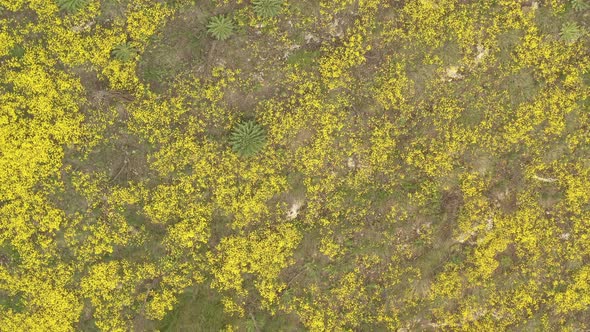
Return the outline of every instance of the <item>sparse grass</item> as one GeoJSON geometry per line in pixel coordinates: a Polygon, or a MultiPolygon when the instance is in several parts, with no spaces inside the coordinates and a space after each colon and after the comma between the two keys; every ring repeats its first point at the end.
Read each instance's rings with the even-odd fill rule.
{"type": "Polygon", "coordinates": [[[188,289],[179,297],[180,298],[174,309],[158,324],[158,330],[164,332],[188,332],[190,331],[215,332],[223,330],[228,325],[232,325],[238,327],[240,331],[301,331],[297,321],[290,316],[285,314],[269,315],[267,313],[261,312],[254,315],[255,323],[251,315],[247,315],[241,318],[237,317],[229,317],[223,313],[223,309],[222,298],[218,293],[204,285],[199,285],[188,289]]]}
{"type": "Polygon", "coordinates": [[[206,12],[197,9],[193,9],[169,21],[159,34],[155,35],[140,56],[138,70],[139,77],[149,83],[155,90],[162,91],[172,83],[175,77],[188,76],[193,75],[206,61],[205,57],[211,45],[212,41],[206,37],[206,12]]]}
{"type": "Polygon", "coordinates": [[[159,330],[164,332],[199,331],[221,331],[226,324],[223,313],[223,307],[220,296],[216,294],[203,285],[186,290],[181,296],[175,309],[169,313],[159,325],[159,330]]]}
{"type": "Polygon", "coordinates": [[[287,63],[293,65],[297,65],[303,68],[307,68],[316,62],[320,55],[320,51],[316,50],[315,51],[303,50],[298,50],[289,55],[287,59],[287,63]]]}

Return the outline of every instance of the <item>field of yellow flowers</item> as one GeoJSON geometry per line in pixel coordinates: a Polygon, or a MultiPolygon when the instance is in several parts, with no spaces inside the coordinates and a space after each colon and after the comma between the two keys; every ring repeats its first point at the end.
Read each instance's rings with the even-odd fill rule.
{"type": "Polygon", "coordinates": [[[587,331],[590,327],[590,0],[0,0],[0,331],[587,331]]]}

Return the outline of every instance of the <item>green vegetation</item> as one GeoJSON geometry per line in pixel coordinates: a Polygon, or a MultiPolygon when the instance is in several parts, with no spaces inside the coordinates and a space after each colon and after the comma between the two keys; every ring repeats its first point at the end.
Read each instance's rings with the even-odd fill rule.
{"type": "Polygon", "coordinates": [[[590,319],[590,11],[582,1],[560,0],[318,0],[259,1],[247,0],[94,0],[88,1],[0,0],[0,332],[143,331],[515,331],[589,331],[590,319]]]}
{"type": "Polygon", "coordinates": [[[127,42],[115,46],[112,52],[115,59],[125,62],[132,60],[137,54],[137,50],[131,43],[127,42]]]}
{"type": "Polygon", "coordinates": [[[207,26],[208,31],[215,39],[220,40],[225,40],[229,38],[233,33],[235,28],[232,20],[228,17],[224,15],[219,15],[217,16],[211,17],[207,26]]]}
{"type": "Polygon", "coordinates": [[[233,150],[241,156],[248,157],[256,154],[263,148],[266,142],[266,135],[263,128],[253,120],[249,120],[238,124],[233,130],[229,140],[233,150]]]}
{"type": "Polygon", "coordinates": [[[63,10],[64,10],[71,13],[75,12],[83,8],[88,4],[90,0],[57,0],[58,5],[62,11],[63,10]]]}
{"type": "Polygon", "coordinates": [[[281,10],[283,4],[283,0],[253,0],[252,3],[254,7],[256,14],[264,18],[270,18],[278,15],[281,10]]]}
{"type": "Polygon", "coordinates": [[[25,54],[26,50],[20,45],[16,45],[10,50],[9,55],[12,57],[18,58],[22,58],[25,54]]]}
{"type": "Polygon", "coordinates": [[[576,22],[568,22],[564,23],[561,29],[560,34],[561,39],[568,43],[572,43],[574,42],[584,35],[584,29],[579,26],[576,22]]]}
{"type": "Polygon", "coordinates": [[[589,4],[584,0],[571,0],[571,5],[574,10],[578,12],[590,9],[590,4],[589,4]]]}

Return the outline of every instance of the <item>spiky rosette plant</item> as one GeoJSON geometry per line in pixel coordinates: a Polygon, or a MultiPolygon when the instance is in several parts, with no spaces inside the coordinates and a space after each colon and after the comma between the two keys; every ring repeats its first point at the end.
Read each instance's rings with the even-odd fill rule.
{"type": "Polygon", "coordinates": [[[567,22],[565,23],[564,23],[561,29],[560,36],[562,40],[568,43],[572,43],[579,39],[579,38],[583,36],[584,32],[583,28],[580,27],[577,23],[573,22],[567,22]]]}
{"type": "Polygon", "coordinates": [[[61,10],[64,10],[68,12],[75,12],[81,9],[88,4],[89,0],[57,0],[57,3],[61,10]]]}
{"type": "Polygon", "coordinates": [[[252,3],[254,6],[254,10],[256,14],[264,18],[269,18],[278,15],[281,9],[284,0],[253,0],[252,3]]]}
{"type": "Polygon", "coordinates": [[[128,42],[115,46],[112,52],[113,57],[118,60],[124,62],[131,60],[136,54],[137,56],[138,51],[135,47],[128,42]]]}
{"type": "Polygon", "coordinates": [[[578,12],[585,10],[590,9],[590,4],[589,4],[584,0],[571,0],[571,4],[573,9],[578,12]]]}
{"type": "Polygon", "coordinates": [[[234,30],[234,25],[233,21],[229,17],[222,15],[211,17],[207,26],[207,30],[212,36],[218,40],[225,40],[231,36],[234,30]]]}
{"type": "Polygon", "coordinates": [[[240,123],[232,130],[229,141],[233,150],[239,155],[245,157],[253,156],[262,149],[266,142],[266,133],[263,127],[254,121],[252,120],[240,123]]]}

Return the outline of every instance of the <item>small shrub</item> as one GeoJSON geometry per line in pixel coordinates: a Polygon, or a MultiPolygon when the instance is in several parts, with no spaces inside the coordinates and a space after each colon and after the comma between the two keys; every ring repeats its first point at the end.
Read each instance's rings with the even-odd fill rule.
{"type": "Polygon", "coordinates": [[[233,21],[229,18],[223,15],[219,15],[211,18],[207,26],[207,30],[212,36],[218,40],[225,40],[230,37],[233,33],[234,29],[234,25],[233,21]]]}
{"type": "Polygon", "coordinates": [[[579,12],[590,8],[590,4],[589,4],[584,0],[571,0],[571,4],[573,9],[577,12],[579,12]]]}
{"type": "Polygon", "coordinates": [[[75,12],[81,9],[88,4],[89,0],[57,0],[57,3],[61,10],[64,10],[71,13],[75,12]]]}
{"type": "Polygon", "coordinates": [[[253,0],[252,3],[254,6],[254,10],[256,14],[264,18],[269,18],[278,15],[281,9],[284,0],[253,0]]]}
{"type": "Polygon", "coordinates": [[[20,58],[24,57],[26,50],[25,52],[25,48],[20,45],[16,45],[10,50],[9,55],[14,58],[20,58]]]}
{"type": "Polygon", "coordinates": [[[266,133],[262,126],[252,120],[244,122],[237,125],[232,132],[229,141],[234,151],[240,156],[247,157],[254,155],[260,151],[266,142],[266,133]]]}
{"type": "Polygon", "coordinates": [[[130,44],[131,43],[126,42],[115,46],[112,52],[114,58],[120,61],[125,62],[131,60],[138,53],[137,49],[130,44]]]}
{"type": "Polygon", "coordinates": [[[566,22],[568,23],[564,23],[561,29],[560,36],[562,40],[568,43],[572,43],[579,39],[584,33],[584,30],[577,23],[573,22],[566,22]]]}

